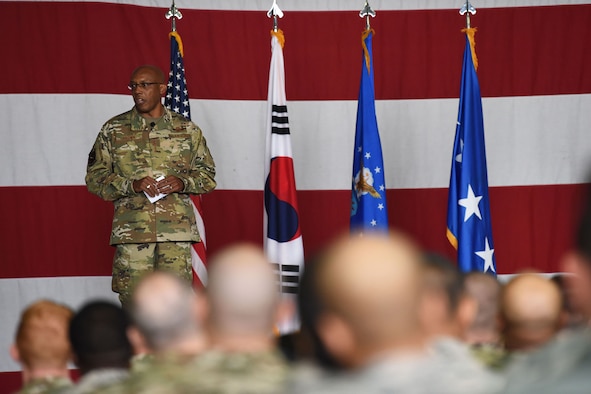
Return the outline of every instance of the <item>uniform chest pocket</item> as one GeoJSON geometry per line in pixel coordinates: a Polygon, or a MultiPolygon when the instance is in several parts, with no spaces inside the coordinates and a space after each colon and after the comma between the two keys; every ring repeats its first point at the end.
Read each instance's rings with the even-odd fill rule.
{"type": "Polygon", "coordinates": [[[126,173],[129,168],[145,167],[147,164],[146,156],[150,154],[147,148],[147,139],[140,133],[137,134],[121,136],[113,140],[113,154],[115,163],[126,173]]]}
{"type": "Polygon", "coordinates": [[[160,145],[159,149],[162,154],[168,157],[173,167],[179,172],[184,173],[190,166],[192,154],[192,146],[190,134],[186,133],[171,133],[166,136],[161,137],[159,140],[160,145]]]}

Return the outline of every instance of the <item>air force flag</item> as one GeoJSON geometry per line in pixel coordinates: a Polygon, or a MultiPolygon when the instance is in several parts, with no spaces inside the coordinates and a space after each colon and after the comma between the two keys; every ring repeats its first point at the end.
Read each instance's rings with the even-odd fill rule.
{"type": "Polygon", "coordinates": [[[353,166],[352,189],[352,197],[350,226],[351,232],[355,233],[375,230],[388,231],[388,220],[386,198],[386,189],[381,144],[378,129],[375,107],[374,78],[372,52],[372,42],[373,30],[365,30],[362,36],[363,48],[361,79],[358,103],[353,166]]]}
{"type": "Polygon", "coordinates": [[[451,244],[457,249],[459,269],[465,272],[476,271],[496,274],[496,266],[490,214],[482,104],[473,51],[473,41],[475,29],[466,29],[466,44],[464,53],[458,118],[453,152],[448,202],[447,236],[451,244]]]}

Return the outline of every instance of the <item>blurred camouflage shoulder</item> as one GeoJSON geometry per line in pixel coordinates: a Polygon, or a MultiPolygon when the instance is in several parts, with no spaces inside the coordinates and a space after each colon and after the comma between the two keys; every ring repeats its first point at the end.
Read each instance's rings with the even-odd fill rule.
{"type": "Polygon", "coordinates": [[[69,378],[61,377],[46,377],[40,378],[33,379],[25,384],[21,390],[16,393],[20,394],[60,394],[64,393],[69,388],[73,386],[73,382],[69,378]]]}

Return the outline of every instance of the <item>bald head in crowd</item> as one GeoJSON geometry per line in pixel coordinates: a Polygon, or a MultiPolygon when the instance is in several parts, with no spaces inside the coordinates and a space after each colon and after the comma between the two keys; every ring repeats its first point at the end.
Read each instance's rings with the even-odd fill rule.
{"type": "Polygon", "coordinates": [[[71,357],[71,349],[68,337],[68,329],[73,313],[68,307],[46,300],[41,300],[31,305],[23,312],[17,329],[15,345],[11,349],[12,355],[23,367],[23,378],[25,382],[33,378],[43,376],[68,376],[67,364],[71,357]]]}
{"type": "Polygon", "coordinates": [[[393,233],[389,235],[366,235],[362,237],[344,237],[332,245],[318,262],[316,274],[317,291],[322,305],[317,325],[319,335],[329,352],[342,364],[351,368],[360,367],[379,354],[398,350],[411,351],[422,347],[423,345],[417,310],[420,302],[421,274],[419,251],[411,241],[400,233],[393,233]]]}
{"type": "Polygon", "coordinates": [[[263,347],[272,346],[271,337],[276,319],[279,302],[279,296],[276,276],[271,267],[261,248],[250,244],[238,244],[225,249],[214,256],[209,265],[209,277],[207,291],[210,309],[209,320],[209,325],[213,346],[224,348],[238,347],[233,350],[245,350],[252,345],[258,344],[263,347]]]}
{"type": "Polygon", "coordinates": [[[560,291],[555,283],[537,274],[529,273],[516,276],[506,284],[502,292],[501,301],[501,315],[503,327],[502,331],[504,337],[505,345],[508,350],[529,350],[540,346],[552,339],[562,326],[562,300],[560,291]]]}
{"type": "MultiPolygon", "coordinates": [[[[172,273],[157,271],[144,276],[136,287],[132,297],[131,312],[133,323],[147,346],[152,352],[159,353],[170,352],[186,354],[195,354],[205,349],[206,341],[203,326],[205,315],[205,303],[203,295],[194,291],[188,283],[172,273]]],[[[130,338],[136,349],[143,346],[137,336],[132,334],[130,338]]]]}

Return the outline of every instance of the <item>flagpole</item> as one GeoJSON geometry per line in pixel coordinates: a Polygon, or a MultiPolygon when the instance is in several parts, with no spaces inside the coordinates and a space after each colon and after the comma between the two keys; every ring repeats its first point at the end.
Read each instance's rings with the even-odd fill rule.
{"type": "Polygon", "coordinates": [[[176,31],[176,19],[182,19],[182,14],[178,8],[176,7],[175,2],[176,1],[172,0],[172,2],[171,6],[165,15],[166,19],[171,19],[171,31],[174,32],[176,31]]]}
{"type": "Polygon", "coordinates": [[[470,0],[466,0],[465,4],[462,7],[459,11],[460,15],[466,15],[466,28],[469,29],[471,28],[470,15],[471,13],[472,15],[476,14],[476,10],[469,1],[470,0]]]}
{"type": "Polygon", "coordinates": [[[267,14],[268,18],[273,18],[273,30],[274,32],[278,32],[279,28],[278,27],[278,18],[282,18],[284,14],[277,4],[276,0],[274,0],[272,5],[267,14]]]}
{"type": "Polygon", "coordinates": [[[366,29],[368,32],[371,28],[370,21],[370,17],[375,17],[376,15],[375,11],[372,9],[367,0],[366,0],[364,6],[358,15],[362,18],[366,17],[366,29]]]}

